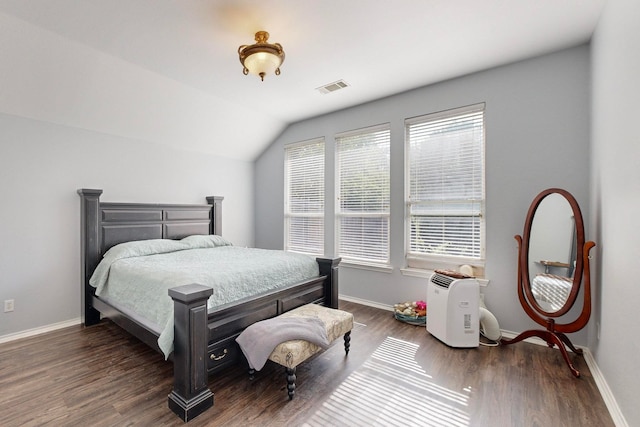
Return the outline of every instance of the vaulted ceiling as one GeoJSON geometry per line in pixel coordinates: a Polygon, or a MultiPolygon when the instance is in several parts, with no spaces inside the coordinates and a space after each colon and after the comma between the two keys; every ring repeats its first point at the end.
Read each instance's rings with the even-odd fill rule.
{"type": "Polygon", "coordinates": [[[341,0],[0,0],[0,83],[5,94],[0,101],[0,112],[208,153],[251,161],[290,123],[459,76],[584,43],[590,39],[605,0],[399,0],[395,1],[341,0]],[[281,42],[287,55],[279,76],[268,75],[263,83],[255,75],[243,76],[237,53],[238,45],[252,44],[255,31],[268,30],[271,42],[281,42]],[[349,87],[324,95],[315,88],[342,79],[349,87]]]}

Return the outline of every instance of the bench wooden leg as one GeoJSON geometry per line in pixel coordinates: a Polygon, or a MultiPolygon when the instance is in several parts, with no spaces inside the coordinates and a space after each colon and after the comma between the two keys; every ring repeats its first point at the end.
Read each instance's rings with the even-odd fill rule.
{"type": "Polygon", "coordinates": [[[287,367],[285,371],[286,371],[287,377],[287,388],[288,392],[289,400],[292,400],[294,396],[295,392],[296,372],[296,368],[289,368],[287,367]]]}
{"type": "Polygon", "coordinates": [[[350,349],[351,331],[349,331],[344,334],[344,341],[345,353],[348,355],[350,349]]]}

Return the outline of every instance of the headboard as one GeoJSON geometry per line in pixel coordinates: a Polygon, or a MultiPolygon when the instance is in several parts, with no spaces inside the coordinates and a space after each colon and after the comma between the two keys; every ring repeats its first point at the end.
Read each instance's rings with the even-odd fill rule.
{"type": "Polygon", "coordinates": [[[114,245],[129,241],[155,239],[180,239],[186,236],[196,234],[222,234],[222,205],[223,197],[211,196],[206,198],[208,204],[196,204],[192,205],[174,204],[110,203],[104,203],[99,200],[103,191],[99,189],[78,189],[81,200],[81,243],[83,288],[85,292],[93,293],[88,283],[91,276],[106,251],[114,245]]]}

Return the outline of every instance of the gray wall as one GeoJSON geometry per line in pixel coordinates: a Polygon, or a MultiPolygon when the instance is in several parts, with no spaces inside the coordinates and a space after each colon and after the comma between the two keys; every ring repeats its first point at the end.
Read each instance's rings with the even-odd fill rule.
{"type": "Polygon", "coordinates": [[[76,192],[78,188],[100,188],[104,190],[102,200],[116,202],[206,203],[206,195],[224,195],[223,211],[232,213],[223,216],[223,231],[225,236],[238,245],[253,245],[253,163],[233,160],[172,149],[165,146],[7,115],[0,113],[0,225],[0,301],[15,299],[15,312],[0,314],[0,336],[79,318],[81,281],[80,270],[80,199],[76,192]]]}
{"type": "Polygon", "coordinates": [[[7,335],[61,322],[76,321],[80,315],[80,200],[75,190],[82,187],[104,189],[103,200],[129,202],[204,203],[207,195],[225,196],[223,234],[238,245],[253,245],[253,160],[234,143],[250,134],[234,132],[232,139],[213,124],[211,117],[237,116],[242,109],[233,106],[222,110],[218,99],[188,86],[11,16],[0,14],[0,93],[0,244],[0,301],[15,299],[15,312],[0,314],[0,341],[7,335]]]}
{"type": "Polygon", "coordinates": [[[634,272],[640,258],[637,217],[640,212],[640,138],[637,125],[640,114],[640,24],[640,3],[636,0],[609,0],[606,5],[592,42],[592,95],[593,99],[592,118],[592,157],[593,169],[591,183],[592,207],[592,226],[597,245],[594,252],[597,285],[594,306],[600,325],[600,339],[595,328],[590,334],[589,345],[629,425],[640,426],[640,407],[637,402],[640,391],[640,375],[634,363],[640,349],[640,333],[638,329],[638,303],[640,299],[640,288],[634,272]]]}
{"type": "MultiPolygon", "coordinates": [[[[524,313],[517,299],[516,278],[517,246],[513,236],[522,233],[525,216],[530,203],[537,193],[548,187],[561,187],[571,192],[579,202],[587,220],[589,203],[589,46],[582,46],[441,83],[291,125],[257,160],[255,168],[256,208],[256,246],[267,248],[283,248],[283,148],[285,144],[322,136],[326,138],[326,229],[325,244],[327,255],[332,255],[334,250],[334,134],[390,121],[392,134],[391,161],[392,202],[391,221],[391,260],[394,268],[392,274],[344,267],[340,273],[340,291],[342,295],[382,305],[390,305],[399,301],[426,298],[426,279],[406,276],[399,271],[404,265],[404,131],[403,122],[405,118],[481,102],[486,102],[486,138],[487,246],[486,277],[491,281],[484,291],[487,306],[495,314],[503,329],[519,332],[535,325],[524,313]]],[[[574,334],[574,342],[586,345],[586,332],[574,334]]],[[[326,96],[340,96],[339,92],[326,96]]]]}

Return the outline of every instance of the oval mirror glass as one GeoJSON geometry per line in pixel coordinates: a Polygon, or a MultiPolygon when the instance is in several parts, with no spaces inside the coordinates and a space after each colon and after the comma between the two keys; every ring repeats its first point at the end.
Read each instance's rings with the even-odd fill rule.
{"type": "Polygon", "coordinates": [[[546,312],[553,313],[557,312],[565,306],[572,291],[577,249],[575,220],[572,207],[564,196],[557,193],[551,193],[540,202],[533,218],[530,233],[528,259],[529,280],[533,296],[537,304],[546,312]]]}

